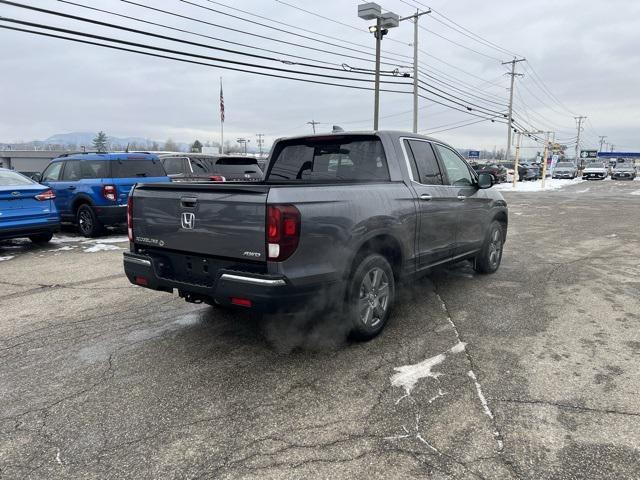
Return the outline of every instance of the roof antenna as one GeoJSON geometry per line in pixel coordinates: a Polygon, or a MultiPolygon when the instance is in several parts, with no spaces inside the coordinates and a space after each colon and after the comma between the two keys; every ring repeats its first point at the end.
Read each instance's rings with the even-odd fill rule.
{"type": "Polygon", "coordinates": [[[344,129],[341,127],[337,125],[334,125],[332,129],[332,133],[335,133],[344,132],[344,129]]]}

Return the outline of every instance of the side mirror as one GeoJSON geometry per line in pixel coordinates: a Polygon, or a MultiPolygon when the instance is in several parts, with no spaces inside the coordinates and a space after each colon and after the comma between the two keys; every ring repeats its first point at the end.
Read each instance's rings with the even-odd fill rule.
{"type": "Polygon", "coordinates": [[[32,180],[33,180],[39,183],[42,179],[42,175],[39,173],[35,173],[31,176],[32,180]]]}
{"type": "Polygon", "coordinates": [[[493,183],[493,176],[489,173],[485,172],[481,172],[478,176],[478,185],[480,189],[486,189],[492,187],[493,183]]]}

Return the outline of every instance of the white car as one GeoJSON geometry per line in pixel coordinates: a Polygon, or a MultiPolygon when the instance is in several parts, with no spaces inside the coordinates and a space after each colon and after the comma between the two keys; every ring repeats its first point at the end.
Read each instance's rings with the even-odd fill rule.
{"type": "Polygon", "coordinates": [[[596,179],[604,180],[608,175],[608,170],[604,163],[599,161],[592,161],[587,165],[582,174],[582,178],[587,180],[596,179]]]}

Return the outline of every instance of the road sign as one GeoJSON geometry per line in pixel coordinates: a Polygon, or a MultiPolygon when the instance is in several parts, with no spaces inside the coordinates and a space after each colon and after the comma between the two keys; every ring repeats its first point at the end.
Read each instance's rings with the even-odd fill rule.
{"type": "Polygon", "coordinates": [[[480,151],[470,150],[468,153],[468,158],[471,159],[479,159],[480,157],[480,151]]]}
{"type": "Polygon", "coordinates": [[[597,158],[598,156],[598,151],[596,150],[581,150],[580,154],[580,158],[584,159],[593,158],[597,158]]]}

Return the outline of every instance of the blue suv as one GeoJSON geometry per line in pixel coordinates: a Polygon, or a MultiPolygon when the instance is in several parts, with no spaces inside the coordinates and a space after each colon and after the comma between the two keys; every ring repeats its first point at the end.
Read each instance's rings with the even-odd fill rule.
{"type": "Polygon", "coordinates": [[[126,223],[126,210],[128,195],[134,185],[139,182],[149,183],[166,182],[170,180],[157,156],[147,153],[74,153],[61,156],[52,160],[43,173],[40,182],[54,190],[56,197],[55,202],[63,222],[76,223],[81,234],[87,237],[95,237],[104,232],[104,227],[117,225],[126,223]]]}

